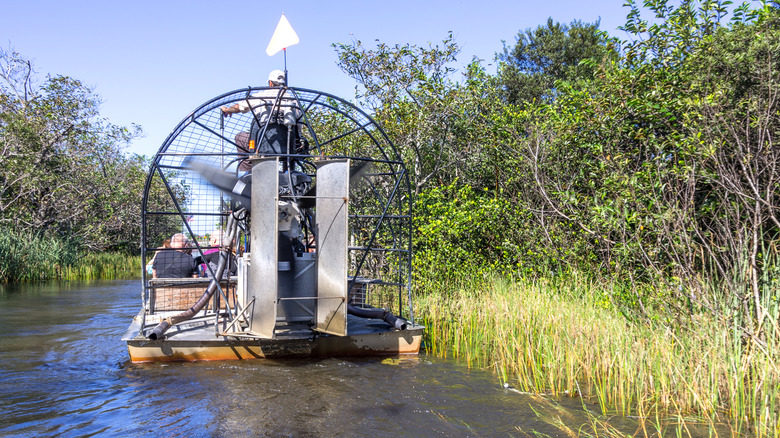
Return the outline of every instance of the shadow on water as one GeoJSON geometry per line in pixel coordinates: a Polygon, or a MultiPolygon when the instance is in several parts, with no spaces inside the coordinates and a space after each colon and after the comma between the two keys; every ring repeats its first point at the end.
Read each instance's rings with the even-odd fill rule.
{"type": "MultiPolygon", "coordinates": [[[[0,288],[0,407],[4,413],[0,418],[0,436],[203,436],[226,437],[287,436],[291,437],[430,436],[448,437],[487,436],[569,436],[587,433],[589,421],[584,405],[577,399],[552,400],[502,387],[490,372],[469,369],[455,361],[424,356],[373,358],[337,358],[155,364],[131,364],[121,337],[141,302],[138,280],[15,286],[0,288]]],[[[638,431],[637,423],[623,419],[610,421],[614,435],[632,435],[638,431]]]]}

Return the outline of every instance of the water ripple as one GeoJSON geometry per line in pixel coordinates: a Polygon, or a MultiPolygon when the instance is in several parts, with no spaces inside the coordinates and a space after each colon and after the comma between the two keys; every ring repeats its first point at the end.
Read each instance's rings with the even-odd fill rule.
{"type": "Polygon", "coordinates": [[[169,436],[255,437],[260,436],[323,437],[395,435],[400,436],[517,436],[518,425],[556,435],[530,410],[531,397],[504,390],[489,373],[470,370],[454,362],[424,356],[407,358],[341,358],[164,364],[131,364],[121,338],[138,306],[138,281],[71,284],[61,289],[27,287],[0,295],[0,406],[5,414],[0,419],[0,436],[169,436]]]}

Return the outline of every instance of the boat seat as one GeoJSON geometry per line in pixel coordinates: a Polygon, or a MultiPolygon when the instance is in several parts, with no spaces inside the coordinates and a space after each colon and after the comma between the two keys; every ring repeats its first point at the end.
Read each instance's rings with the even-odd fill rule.
{"type": "MultiPolygon", "coordinates": [[[[149,296],[150,312],[163,311],[187,310],[199,300],[212,280],[208,278],[156,278],[149,280],[149,296]]],[[[228,279],[224,279],[219,283],[231,307],[235,306],[236,300],[235,288],[237,283],[237,277],[233,276],[228,279]]],[[[226,309],[225,300],[220,297],[220,309],[226,309]]],[[[214,295],[220,295],[216,291],[214,295]]],[[[213,303],[209,306],[213,307],[213,303]]]]}

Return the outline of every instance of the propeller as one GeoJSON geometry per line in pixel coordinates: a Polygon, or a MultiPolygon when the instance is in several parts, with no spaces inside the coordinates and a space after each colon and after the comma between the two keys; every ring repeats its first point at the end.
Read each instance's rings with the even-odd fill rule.
{"type": "Polygon", "coordinates": [[[251,175],[245,175],[239,178],[235,173],[223,171],[219,168],[209,165],[200,160],[195,160],[188,157],[183,163],[183,167],[194,170],[215,187],[228,193],[231,198],[241,207],[249,211],[251,208],[251,175]]]}
{"type": "MultiPolygon", "coordinates": [[[[241,207],[251,211],[251,187],[252,183],[251,174],[247,174],[239,177],[233,172],[228,172],[216,167],[209,165],[202,161],[189,158],[183,162],[183,167],[193,170],[199,174],[207,181],[215,187],[228,193],[231,198],[241,207]]],[[[279,172],[279,179],[280,193],[294,196],[300,209],[314,208],[316,202],[316,185],[312,185],[312,178],[303,172],[293,172],[287,173],[279,172]]],[[[362,161],[350,167],[350,184],[354,183],[365,175],[371,166],[369,161],[362,161]]]]}

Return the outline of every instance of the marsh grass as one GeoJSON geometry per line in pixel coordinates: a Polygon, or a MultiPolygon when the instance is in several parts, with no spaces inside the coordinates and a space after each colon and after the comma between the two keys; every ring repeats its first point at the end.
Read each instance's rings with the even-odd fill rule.
{"type": "Polygon", "coordinates": [[[601,417],[616,415],[635,417],[642,423],[645,435],[664,435],[676,424],[676,435],[690,435],[690,428],[705,425],[713,430],[729,429],[736,434],[749,433],[755,436],[778,436],[780,387],[776,338],[770,339],[766,348],[753,348],[731,330],[699,314],[687,329],[647,321],[631,322],[617,311],[600,304],[606,285],[593,283],[572,274],[565,282],[494,280],[461,284],[449,291],[427,295],[418,300],[419,315],[426,326],[426,349],[430,354],[463,359],[471,366],[493,370],[501,380],[521,390],[554,396],[578,395],[597,400],[601,417]]]}
{"type": "Polygon", "coordinates": [[[62,274],[62,279],[67,280],[108,279],[120,279],[135,278],[141,276],[142,265],[140,256],[130,256],[120,253],[91,253],[80,258],[72,265],[65,268],[62,274]]]}
{"type": "Polygon", "coordinates": [[[141,256],[130,256],[119,253],[91,253],[84,255],[77,245],[71,241],[28,233],[21,233],[0,227],[0,283],[25,282],[53,280],[74,280],[131,278],[141,276],[141,256]]]}
{"type": "Polygon", "coordinates": [[[60,278],[63,267],[72,264],[77,260],[79,252],[76,246],[71,242],[28,233],[21,233],[0,227],[0,283],[7,283],[19,281],[38,281],[60,278]]]}

